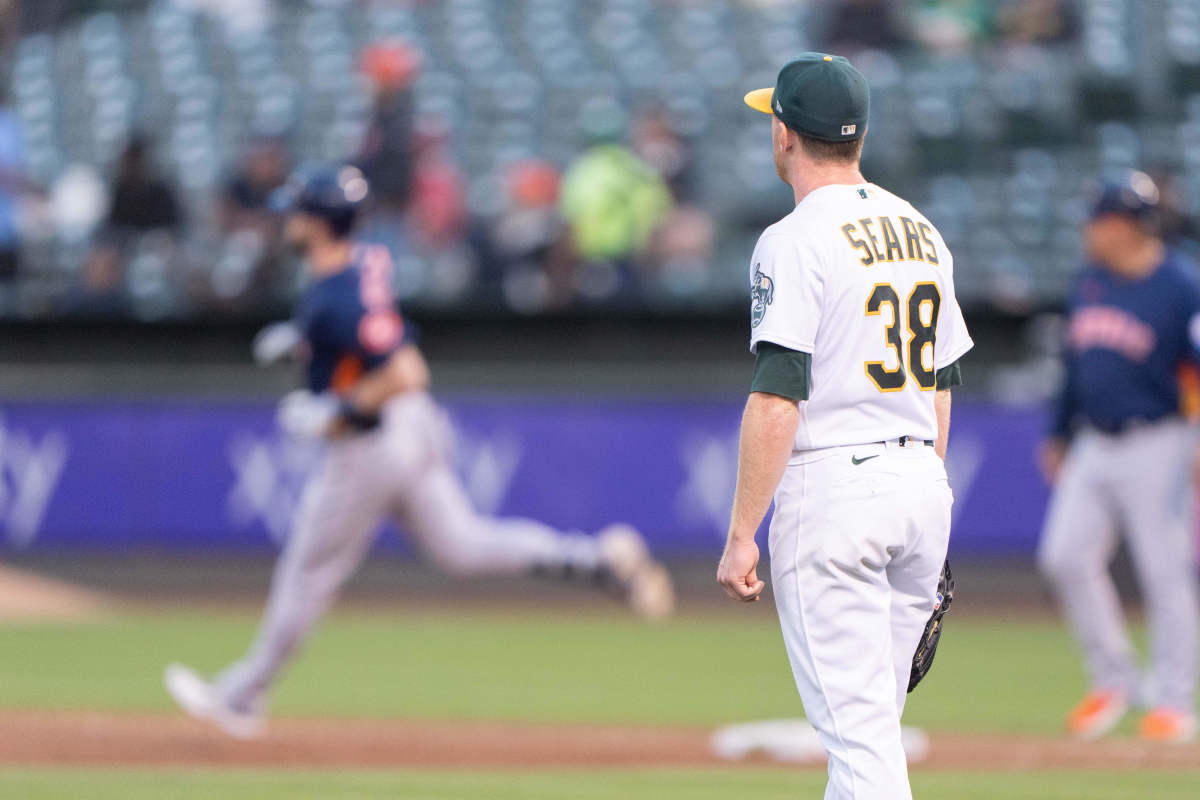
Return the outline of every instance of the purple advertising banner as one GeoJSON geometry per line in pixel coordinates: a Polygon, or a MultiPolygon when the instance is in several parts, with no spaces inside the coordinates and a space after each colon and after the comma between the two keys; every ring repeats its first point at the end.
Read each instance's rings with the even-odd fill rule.
{"type": "MultiPolygon", "coordinates": [[[[270,404],[204,404],[177,401],[8,403],[0,407],[0,540],[10,549],[197,550],[266,549],[284,540],[304,479],[320,457],[320,446],[288,439],[276,431],[270,404]]],[[[446,404],[457,430],[457,459],[467,489],[481,512],[537,518],[559,527],[593,531],[614,520],[632,523],[646,534],[655,550],[669,556],[714,556],[721,549],[735,479],[740,402],[498,396],[453,396],[446,404]]],[[[956,402],[949,470],[957,498],[952,553],[988,555],[1030,555],[1035,544],[1047,497],[1031,456],[1043,426],[1041,411],[965,402],[956,402]]],[[[398,536],[384,536],[381,547],[403,547],[398,536]]]]}

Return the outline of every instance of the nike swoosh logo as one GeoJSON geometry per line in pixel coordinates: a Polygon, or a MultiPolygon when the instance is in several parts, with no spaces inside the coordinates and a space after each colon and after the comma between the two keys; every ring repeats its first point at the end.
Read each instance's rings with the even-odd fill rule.
{"type": "Polygon", "coordinates": [[[851,460],[853,465],[859,465],[867,461],[878,457],[878,454],[860,458],[852,456],[851,460]]]}

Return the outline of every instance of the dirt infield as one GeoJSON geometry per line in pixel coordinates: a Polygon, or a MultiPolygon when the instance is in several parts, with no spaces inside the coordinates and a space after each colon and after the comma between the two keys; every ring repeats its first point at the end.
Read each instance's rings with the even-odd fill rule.
{"type": "MultiPolygon", "coordinates": [[[[481,722],[447,722],[298,719],[275,719],[266,738],[248,743],[233,741],[194,721],[175,715],[74,712],[0,711],[0,765],[248,766],[490,768],[611,767],[713,765],[721,763],[710,751],[708,729],[481,722]]],[[[1200,768],[1200,745],[1150,747],[1127,739],[1087,744],[1057,739],[1024,737],[935,735],[925,767],[1015,770],[1062,768],[1200,768]]]]}
{"type": "Polygon", "coordinates": [[[62,580],[42,576],[27,570],[0,565],[0,621],[76,621],[96,618],[115,606],[113,599],[105,594],[62,580]]]}

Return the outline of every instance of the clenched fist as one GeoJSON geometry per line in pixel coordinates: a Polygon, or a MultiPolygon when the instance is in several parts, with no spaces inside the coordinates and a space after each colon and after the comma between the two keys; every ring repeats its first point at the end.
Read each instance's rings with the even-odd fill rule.
{"type": "Polygon", "coordinates": [[[742,540],[730,537],[718,567],[717,580],[730,598],[747,602],[756,602],[766,584],[755,575],[759,557],[759,549],[753,539],[742,540]]]}

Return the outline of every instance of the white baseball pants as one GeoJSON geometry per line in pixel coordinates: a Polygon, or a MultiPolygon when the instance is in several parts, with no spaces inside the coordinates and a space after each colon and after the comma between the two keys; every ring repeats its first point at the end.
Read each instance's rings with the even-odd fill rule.
{"type": "Polygon", "coordinates": [[[394,517],[442,572],[459,575],[515,573],[532,569],[594,571],[599,565],[600,555],[596,538],[577,533],[561,533],[535,521],[520,519],[491,519],[477,514],[446,457],[452,432],[447,417],[426,393],[403,396],[389,403],[379,430],[331,443],[319,469],[307,486],[291,533],[275,569],[268,603],[258,634],[246,657],[218,676],[217,685],[229,703],[240,708],[258,702],[281,668],[285,665],[365,557],[384,518],[394,517]]]}
{"type": "Polygon", "coordinates": [[[1063,611],[1082,648],[1093,689],[1123,691],[1133,702],[1194,712],[1200,608],[1197,589],[1196,538],[1191,462],[1197,442],[1190,425],[1175,418],[1113,436],[1085,430],[1070,446],[1051,501],[1038,554],[1038,566],[1058,593],[1063,611]],[[1124,534],[1140,584],[1150,630],[1152,664],[1147,680],[1142,682],[1108,566],[1118,543],[1118,532],[1124,534]]]}
{"type": "Polygon", "coordinates": [[[952,500],[944,467],[933,448],[919,442],[903,445],[891,442],[806,452],[792,457],[776,495],[770,538],[772,582],[786,647],[805,712],[829,755],[826,800],[906,800],[911,797],[900,724],[913,655],[934,606],[940,572],[948,547],[952,500]]]}

